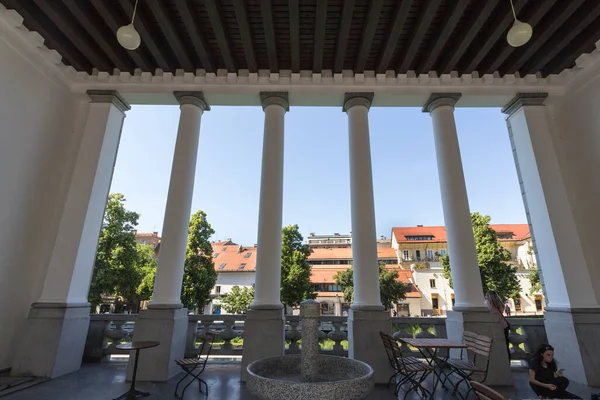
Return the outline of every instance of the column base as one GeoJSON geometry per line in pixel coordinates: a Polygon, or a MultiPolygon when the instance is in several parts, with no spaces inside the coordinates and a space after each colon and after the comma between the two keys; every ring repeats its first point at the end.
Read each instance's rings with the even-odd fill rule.
{"type": "Polygon", "coordinates": [[[600,342],[597,337],[600,329],[600,308],[570,309],[546,308],[544,317],[547,336],[550,344],[555,348],[554,353],[560,368],[564,368],[566,376],[571,380],[591,387],[600,387],[600,360],[598,356],[600,352],[600,342]]]}
{"type": "Polygon", "coordinates": [[[387,311],[371,310],[372,311],[351,309],[350,308],[348,318],[348,357],[362,361],[366,363],[372,367],[374,371],[374,379],[376,384],[387,383],[390,378],[394,373],[390,365],[379,334],[380,331],[391,333],[391,323],[387,311]]]}
{"type": "MultiPolygon", "coordinates": [[[[461,342],[465,330],[491,337],[493,339],[487,378],[484,384],[492,386],[509,386],[513,385],[510,363],[508,357],[506,340],[504,334],[504,329],[495,316],[490,313],[489,310],[477,308],[476,311],[448,311],[446,322],[447,336],[449,340],[461,342]]],[[[460,350],[452,350],[451,357],[460,357],[460,350]]],[[[486,361],[481,357],[482,361],[486,361]]]]}
{"type": "Polygon", "coordinates": [[[243,335],[244,343],[242,355],[241,376],[241,381],[245,383],[247,373],[246,368],[251,362],[267,357],[280,356],[284,354],[285,336],[285,319],[282,308],[280,309],[252,309],[247,312],[243,335]]]}
{"type": "Polygon", "coordinates": [[[20,333],[11,372],[15,376],[32,376],[54,378],[79,370],[82,360],[90,319],[90,303],[79,304],[51,303],[34,303],[20,333]]]}
{"type": "MultiPolygon", "coordinates": [[[[141,310],[137,318],[133,334],[133,341],[159,341],[160,345],[153,348],[141,350],[139,354],[139,360],[136,381],[146,381],[165,382],[182,371],[173,360],[184,358],[188,320],[188,310],[184,308],[172,309],[154,309],[141,310]]],[[[133,371],[134,357],[130,357],[127,370],[127,380],[130,381],[133,371]]],[[[130,353],[134,355],[135,351],[130,353]]]]}

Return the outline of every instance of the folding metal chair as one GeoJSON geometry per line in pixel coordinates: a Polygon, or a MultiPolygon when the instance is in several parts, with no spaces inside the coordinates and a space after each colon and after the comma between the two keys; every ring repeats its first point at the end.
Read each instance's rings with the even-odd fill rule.
{"type": "MultiPolygon", "coordinates": [[[[445,364],[450,368],[450,373],[446,375],[442,385],[445,386],[445,382],[449,379],[449,375],[453,373],[457,374],[460,378],[454,386],[453,392],[453,396],[457,394],[459,385],[463,382],[467,382],[468,384],[472,381],[471,376],[475,373],[479,373],[483,374],[483,378],[478,382],[482,383],[487,379],[492,343],[492,338],[484,335],[480,335],[469,331],[464,331],[463,336],[463,342],[467,347],[467,358],[463,359],[463,349],[459,359],[449,359],[445,360],[445,364]],[[477,360],[478,355],[485,358],[485,366],[478,365],[477,360]]],[[[468,398],[469,393],[474,389],[469,385],[469,389],[464,398],[468,398]]]]}
{"type": "Polygon", "coordinates": [[[188,358],[176,360],[175,361],[186,373],[179,381],[176,386],[175,393],[175,398],[183,399],[186,389],[197,379],[199,383],[199,391],[202,392],[202,383],[206,388],[205,396],[208,397],[208,385],[200,376],[205,369],[216,334],[207,331],[204,335],[205,339],[204,339],[200,348],[198,356],[194,358],[188,358]],[[189,376],[193,377],[190,381],[184,388],[180,396],[177,395],[179,385],[189,376]],[[204,353],[205,347],[206,349],[206,353],[204,353]]]}
{"type": "Polygon", "coordinates": [[[396,384],[394,395],[398,396],[401,386],[410,381],[410,386],[405,393],[404,400],[410,391],[420,392],[423,398],[433,398],[433,393],[422,386],[423,382],[432,371],[433,373],[433,367],[427,363],[415,357],[405,357],[400,350],[396,341],[392,336],[383,332],[379,332],[383,343],[390,363],[395,372],[389,379],[387,388],[394,379],[401,375],[400,379],[396,384]]]}

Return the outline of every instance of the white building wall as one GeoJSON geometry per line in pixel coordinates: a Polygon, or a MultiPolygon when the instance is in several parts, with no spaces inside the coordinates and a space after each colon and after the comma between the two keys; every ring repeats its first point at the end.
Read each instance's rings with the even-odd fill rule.
{"type": "Polygon", "coordinates": [[[216,286],[220,286],[220,295],[226,294],[230,292],[232,287],[237,286],[244,287],[250,287],[254,284],[255,280],[255,272],[246,272],[242,273],[232,272],[225,273],[219,273],[217,279],[216,283],[211,292],[212,295],[216,294],[216,286]]]}
{"type": "Polygon", "coordinates": [[[439,309],[442,314],[447,311],[452,309],[451,296],[455,291],[450,286],[447,279],[443,278],[443,271],[440,267],[435,269],[417,270],[413,270],[413,276],[415,280],[415,283],[421,293],[420,306],[421,310],[432,310],[432,294],[437,294],[439,297],[439,309]],[[430,279],[435,279],[435,284],[436,288],[430,288],[430,279]]]}
{"type": "Polygon", "coordinates": [[[60,84],[50,79],[7,43],[6,39],[0,36],[0,188],[0,287],[0,369],[10,367],[12,357],[13,337],[26,317],[31,303],[37,301],[43,285],[47,265],[54,240],[70,175],[67,171],[73,164],[78,143],[78,129],[73,126],[79,101],[60,84]]]}

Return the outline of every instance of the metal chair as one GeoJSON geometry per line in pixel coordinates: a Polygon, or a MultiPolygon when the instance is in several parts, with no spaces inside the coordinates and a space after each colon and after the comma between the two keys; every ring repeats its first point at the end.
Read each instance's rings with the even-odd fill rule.
{"type": "Polygon", "coordinates": [[[200,376],[205,369],[216,334],[209,332],[205,332],[204,339],[200,348],[198,356],[194,358],[187,358],[176,360],[175,361],[186,373],[179,381],[176,386],[175,393],[175,398],[183,399],[186,389],[197,379],[199,383],[199,391],[202,392],[202,383],[206,388],[205,396],[208,397],[208,385],[200,376]],[[184,388],[180,396],[177,395],[179,385],[189,376],[193,377],[184,388]],[[204,353],[205,347],[206,349],[206,353],[204,353]]]}
{"type": "Polygon", "coordinates": [[[429,364],[415,357],[405,357],[400,350],[396,341],[392,336],[384,332],[379,332],[389,361],[395,372],[388,381],[388,387],[393,379],[401,375],[401,379],[396,383],[394,395],[397,396],[402,385],[410,381],[409,389],[405,393],[404,400],[410,391],[421,392],[422,397],[433,398],[433,393],[422,386],[422,383],[433,370],[429,364]]]}
{"type": "Polygon", "coordinates": [[[478,400],[508,400],[503,396],[494,390],[483,384],[475,381],[471,381],[470,383],[473,390],[478,400]]]}
{"type": "MultiPolygon", "coordinates": [[[[482,383],[487,379],[490,357],[491,348],[493,339],[487,336],[468,331],[464,331],[463,336],[463,342],[467,347],[467,358],[463,359],[464,350],[461,350],[460,358],[456,359],[446,359],[444,364],[450,368],[450,372],[445,378],[442,383],[445,388],[445,383],[449,378],[452,373],[457,374],[460,378],[454,386],[452,396],[457,395],[459,385],[463,382],[471,383],[475,382],[470,377],[475,373],[479,373],[483,374],[483,378],[478,383],[482,383]],[[477,356],[485,357],[485,366],[478,365],[477,360],[477,356]]],[[[469,393],[474,389],[470,386],[464,398],[468,398],[469,393]]]]}

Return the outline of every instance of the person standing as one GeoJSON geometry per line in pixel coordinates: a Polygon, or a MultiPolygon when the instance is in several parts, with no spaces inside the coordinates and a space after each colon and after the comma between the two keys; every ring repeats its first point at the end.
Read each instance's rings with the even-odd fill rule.
{"type": "Polygon", "coordinates": [[[510,324],[506,319],[503,314],[505,303],[495,291],[491,290],[487,292],[485,298],[486,304],[490,310],[491,313],[497,317],[498,321],[502,326],[504,330],[505,339],[509,362],[510,362],[511,356],[509,348],[509,342],[508,338],[510,329],[510,324]]]}
{"type": "Polygon", "coordinates": [[[563,376],[562,371],[557,369],[556,361],[553,357],[554,353],[554,348],[546,343],[539,347],[534,356],[529,363],[529,380],[530,386],[535,393],[543,398],[562,399],[583,399],[565,390],[569,384],[569,380],[563,376]]]}
{"type": "Polygon", "coordinates": [[[512,316],[511,315],[511,310],[509,305],[507,303],[505,306],[505,315],[508,317],[512,316]]]}

